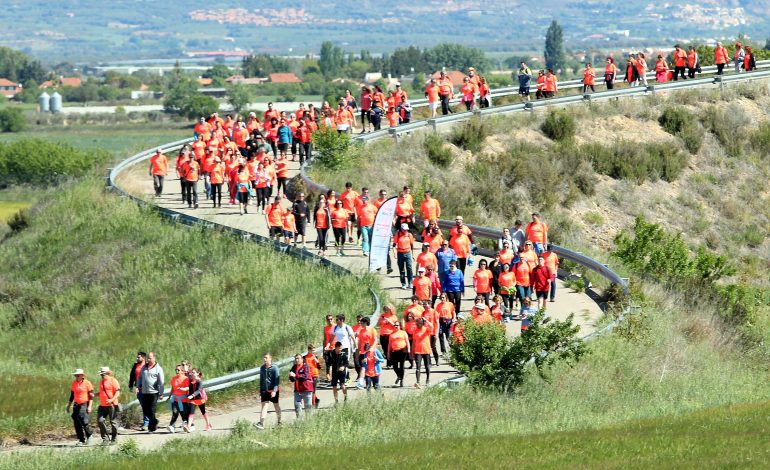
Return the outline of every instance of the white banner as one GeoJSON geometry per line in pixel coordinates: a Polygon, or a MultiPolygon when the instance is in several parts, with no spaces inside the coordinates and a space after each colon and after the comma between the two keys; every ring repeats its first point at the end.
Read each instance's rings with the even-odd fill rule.
{"type": "Polygon", "coordinates": [[[369,271],[373,272],[381,268],[386,266],[391,243],[392,231],[392,224],[395,217],[395,213],[397,198],[394,196],[384,202],[378,210],[375,219],[371,242],[369,264],[369,271]]]}

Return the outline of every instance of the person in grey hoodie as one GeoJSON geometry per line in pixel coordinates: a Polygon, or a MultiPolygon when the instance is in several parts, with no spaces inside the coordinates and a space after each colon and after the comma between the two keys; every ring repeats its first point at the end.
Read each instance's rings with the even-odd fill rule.
{"type": "Polygon", "coordinates": [[[261,400],[260,419],[256,427],[259,429],[264,429],[264,424],[267,413],[268,404],[272,402],[277,418],[277,424],[281,425],[281,409],[279,404],[280,372],[278,366],[272,363],[272,354],[266,353],[263,358],[264,362],[260,369],[260,396],[261,400]]]}
{"type": "Polygon", "coordinates": [[[141,392],[141,404],[144,416],[149,417],[148,428],[148,432],[156,432],[159,422],[156,416],[156,409],[158,401],[163,395],[165,382],[163,368],[156,362],[156,353],[150,352],[147,356],[147,361],[140,371],[136,383],[138,392],[141,392]]]}

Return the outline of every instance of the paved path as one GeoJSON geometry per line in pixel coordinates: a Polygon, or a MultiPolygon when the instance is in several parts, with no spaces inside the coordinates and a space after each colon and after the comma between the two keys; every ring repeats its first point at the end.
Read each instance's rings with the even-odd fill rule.
{"type": "MultiPolygon", "coordinates": [[[[118,184],[129,192],[152,200],[155,204],[200,218],[267,236],[267,229],[264,215],[252,213],[240,215],[237,205],[231,206],[225,201],[221,209],[213,208],[211,202],[201,198],[199,209],[189,209],[181,201],[179,181],[171,178],[166,182],[164,195],[159,198],[153,198],[152,180],[147,176],[147,164],[141,163],[123,172],[118,179],[118,184]]],[[[198,430],[195,434],[176,433],[172,434],[164,427],[154,434],[130,430],[126,430],[119,439],[134,438],[143,450],[156,449],[172,438],[183,438],[199,434],[216,436],[228,433],[236,420],[241,419],[257,422],[259,418],[259,405],[256,400],[230,405],[228,410],[218,407],[215,392],[211,400],[211,417],[214,429],[209,432],[202,432],[203,422],[199,415],[196,423],[198,430]]],[[[548,304],[549,315],[562,320],[570,313],[575,312],[575,320],[581,327],[581,334],[586,335],[592,331],[594,322],[601,314],[599,306],[586,295],[571,291],[559,280],[557,302],[548,304]]],[[[396,398],[406,393],[416,393],[414,370],[407,370],[405,377],[406,387],[395,387],[396,374],[390,369],[385,369],[382,375],[382,393],[389,398],[396,398]]],[[[368,259],[361,255],[360,247],[350,246],[345,249],[346,257],[331,256],[332,261],[357,274],[364,274],[368,268],[368,259]]],[[[390,302],[397,304],[401,302],[410,303],[411,291],[401,289],[397,269],[390,275],[381,275],[381,289],[386,292],[390,302]]],[[[295,419],[292,388],[288,379],[282,378],[283,383],[280,404],[283,414],[283,422],[288,423],[295,419]]],[[[458,374],[442,356],[439,365],[431,369],[431,382],[435,384],[458,374]]],[[[324,386],[318,392],[321,409],[335,406],[331,389],[324,386]]],[[[52,441],[41,443],[41,447],[70,448],[74,444],[74,440],[67,442],[52,441]]],[[[462,311],[467,312],[471,307],[473,291],[471,286],[462,305],[462,311]]],[[[507,323],[508,334],[513,337],[519,334],[519,322],[507,323]]],[[[349,392],[349,400],[363,396],[368,392],[352,388],[349,392]]],[[[475,267],[470,267],[466,272],[466,285],[472,286],[472,277],[475,267]]],[[[316,231],[309,230],[308,246],[312,249],[316,231]]],[[[290,166],[292,176],[298,172],[299,164],[292,162],[290,166]]],[[[276,420],[272,410],[268,418],[268,426],[274,425],[276,420]]],[[[323,324],[323,317],[319,316],[319,337],[323,324]]],[[[159,409],[167,410],[168,403],[159,405],[159,409]]],[[[163,425],[168,423],[168,416],[160,420],[163,425]]],[[[355,379],[355,371],[350,373],[355,379]]]]}

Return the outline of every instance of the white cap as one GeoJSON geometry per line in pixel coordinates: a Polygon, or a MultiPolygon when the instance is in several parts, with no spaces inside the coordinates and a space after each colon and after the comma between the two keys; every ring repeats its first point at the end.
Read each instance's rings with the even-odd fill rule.
{"type": "Polygon", "coordinates": [[[78,368],[71,374],[75,376],[80,375],[85,375],[83,369],[78,368]]]}
{"type": "Polygon", "coordinates": [[[426,270],[426,268],[422,266],[420,266],[417,271],[420,272],[425,272],[426,270]]]}
{"type": "Polygon", "coordinates": [[[106,366],[102,366],[99,371],[99,375],[103,375],[111,373],[110,368],[106,366]]]}
{"type": "Polygon", "coordinates": [[[402,223],[401,226],[401,230],[408,230],[409,228],[408,224],[406,223],[402,223]]]}
{"type": "Polygon", "coordinates": [[[482,303],[478,303],[474,306],[478,309],[483,309],[485,306],[486,305],[482,303]]]}

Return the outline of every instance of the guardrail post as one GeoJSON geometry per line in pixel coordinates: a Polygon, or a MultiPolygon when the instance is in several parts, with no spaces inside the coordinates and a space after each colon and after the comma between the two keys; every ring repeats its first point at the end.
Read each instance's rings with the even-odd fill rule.
{"type": "Polygon", "coordinates": [[[398,136],[397,129],[394,127],[388,129],[389,134],[393,137],[396,143],[398,143],[398,136]]]}
{"type": "Polygon", "coordinates": [[[435,118],[431,118],[427,120],[433,131],[433,132],[437,132],[437,122],[435,118]]]}
{"type": "Polygon", "coordinates": [[[474,118],[481,119],[481,109],[477,107],[474,107],[472,111],[474,118]]]}
{"type": "Polygon", "coordinates": [[[591,94],[585,93],[583,95],[583,100],[589,102],[590,104],[591,100],[591,94]]]}
{"type": "Polygon", "coordinates": [[[720,94],[723,94],[724,92],[724,85],[723,76],[715,76],[714,79],[714,84],[719,84],[720,94]]]}
{"type": "Polygon", "coordinates": [[[534,104],[531,102],[526,102],[524,108],[526,109],[524,110],[533,111],[534,109],[534,104]]]}
{"type": "Polygon", "coordinates": [[[105,182],[107,188],[111,188],[112,186],[110,175],[113,169],[114,168],[108,168],[106,173],[105,182]]]}
{"type": "Polygon", "coordinates": [[[646,89],[647,92],[653,94],[655,94],[655,86],[653,85],[648,85],[646,89]]]}

